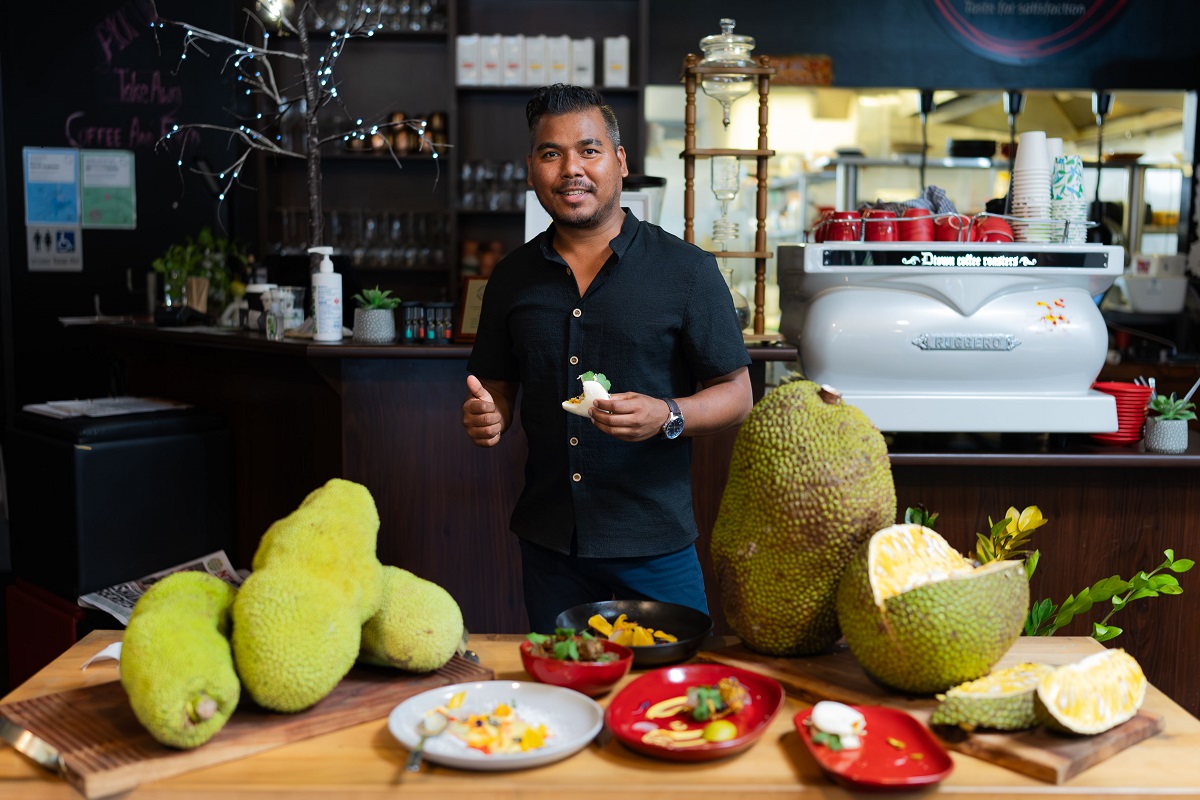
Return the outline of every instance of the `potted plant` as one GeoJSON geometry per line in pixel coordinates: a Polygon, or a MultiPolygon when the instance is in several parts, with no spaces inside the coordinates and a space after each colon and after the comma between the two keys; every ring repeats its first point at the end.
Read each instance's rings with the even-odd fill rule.
{"type": "Polygon", "coordinates": [[[1149,402],[1145,436],[1145,450],[1160,453],[1182,453],[1187,449],[1188,431],[1188,421],[1196,419],[1195,404],[1185,399],[1177,399],[1175,392],[1168,395],[1157,395],[1149,402]]]}
{"type": "MultiPolygon", "coordinates": [[[[152,262],[152,268],[162,275],[164,305],[168,307],[190,305],[201,311],[206,311],[209,303],[219,312],[224,306],[236,269],[240,272],[245,270],[249,259],[238,243],[224,236],[216,235],[206,225],[195,238],[188,236],[183,243],[173,244],[158,258],[152,262]],[[189,279],[201,279],[206,286],[204,301],[196,297],[189,298],[187,288],[189,279]]],[[[194,288],[202,285],[192,281],[194,288]]]]}
{"type": "Polygon", "coordinates": [[[354,316],[353,337],[354,342],[378,344],[392,342],[395,338],[395,327],[394,310],[400,303],[400,299],[391,296],[391,290],[382,290],[377,286],[372,289],[366,289],[352,297],[357,305],[354,316]]]}

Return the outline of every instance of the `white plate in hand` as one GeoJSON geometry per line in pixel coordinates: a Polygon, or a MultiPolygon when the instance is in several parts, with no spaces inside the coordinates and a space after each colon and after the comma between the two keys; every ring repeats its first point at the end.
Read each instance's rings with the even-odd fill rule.
{"type": "Polygon", "coordinates": [[[519,681],[485,681],[456,684],[427,691],[406,700],[393,709],[388,718],[388,730],[406,749],[413,750],[421,738],[417,728],[428,711],[447,704],[456,693],[465,692],[465,699],[455,715],[487,714],[501,703],[509,704],[522,720],[533,727],[543,723],[551,734],[540,749],[510,754],[487,754],[472,748],[448,731],[426,740],[424,750],[426,760],[446,766],[465,769],[498,771],[540,766],[566,758],[587,746],[603,728],[603,710],[594,700],[574,690],[540,683],[519,681]]]}

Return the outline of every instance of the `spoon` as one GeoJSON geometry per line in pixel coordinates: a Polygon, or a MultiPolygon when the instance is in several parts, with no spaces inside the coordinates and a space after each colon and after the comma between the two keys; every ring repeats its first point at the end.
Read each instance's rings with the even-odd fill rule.
{"type": "Polygon", "coordinates": [[[442,712],[436,712],[424,717],[418,725],[417,730],[421,737],[416,747],[411,753],[405,768],[407,772],[415,772],[419,771],[423,755],[426,740],[443,732],[447,726],[447,719],[442,712]]]}
{"type": "Polygon", "coordinates": [[[1187,393],[1183,399],[1183,403],[1187,403],[1200,386],[1200,379],[1198,379],[1187,393]]]}

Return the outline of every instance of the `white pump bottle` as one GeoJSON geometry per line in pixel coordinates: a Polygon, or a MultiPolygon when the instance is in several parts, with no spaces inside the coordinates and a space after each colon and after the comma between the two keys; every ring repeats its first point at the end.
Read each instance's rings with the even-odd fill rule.
{"type": "Polygon", "coordinates": [[[322,254],[322,259],[318,272],[312,274],[312,294],[314,305],[314,342],[332,342],[341,341],[343,337],[343,315],[342,276],[334,271],[331,257],[333,248],[329,246],[308,247],[308,252],[322,254]]]}

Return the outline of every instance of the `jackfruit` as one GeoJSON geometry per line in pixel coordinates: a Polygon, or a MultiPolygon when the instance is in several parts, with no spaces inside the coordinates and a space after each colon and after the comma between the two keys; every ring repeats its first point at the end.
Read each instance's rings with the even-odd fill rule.
{"type": "Polygon", "coordinates": [[[862,545],[842,575],[837,592],[837,615],[849,648],[865,671],[878,682],[910,693],[934,693],[986,675],[1021,634],[1029,603],[1029,588],[1023,565],[1020,561],[993,561],[978,567],[953,549],[936,531],[917,525],[901,523],[876,532],[862,545]]]}
{"type": "Polygon", "coordinates": [[[124,634],[120,664],[120,679],[136,718],[158,743],[181,749],[197,748],[221,730],[238,704],[241,689],[227,637],[230,623],[230,607],[237,591],[222,580],[204,572],[188,571],[168,575],[151,586],[136,604],[124,634]]]}
{"type": "Polygon", "coordinates": [[[774,389],[755,405],[741,427],[734,444],[729,474],[712,535],[712,560],[721,606],[732,629],[749,648],[766,654],[786,656],[818,653],[829,649],[840,636],[834,601],[839,577],[858,547],[870,534],[895,521],[896,497],[885,440],[868,418],[855,407],[841,403],[837,393],[808,381],[793,381],[774,389]]]}
{"type": "Polygon", "coordinates": [[[364,486],[335,478],[308,495],[295,512],[272,524],[262,539],[252,562],[254,569],[234,601],[232,643],[235,662],[247,693],[262,707],[287,713],[302,710],[328,696],[357,660],[362,625],[379,610],[383,597],[382,566],[375,555],[379,518],[373,498],[364,486]]]}
{"type": "Polygon", "coordinates": [[[1147,689],[1147,680],[1138,662],[1122,649],[1108,649],[1086,657],[1077,663],[1061,666],[1042,678],[1037,687],[1034,702],[1037,719],[1048,728],[1061,732],[1088,735],[1102,733],[1134,717],[1143,703],[1147,689]]]}
{"type": "Polygon", "coordinates": [[[938,696],[941,701],[931,716],[930,723],[936,725],[953,725],[969,730],[980,727],[998,730],[1021,730],[1035,727],[1038,723],[1034,708],[1034,695],[1040,679],[1053,671],[1054,667],[1044,664],[1022,663],[1011,667],[994,671],[983,677],[951,688],[943,695],[938,696]]]}
{"type": "Polygon", "coordinates": [[[412,672],[430,672],[438,669],[448,662],[455,653],[464,634],[463,618],[457,602],[443,587],[389,564],[383,567],[384,600],[381,609],[362,626],[359,660],[365,663],[394,667],[412,672]]]}

